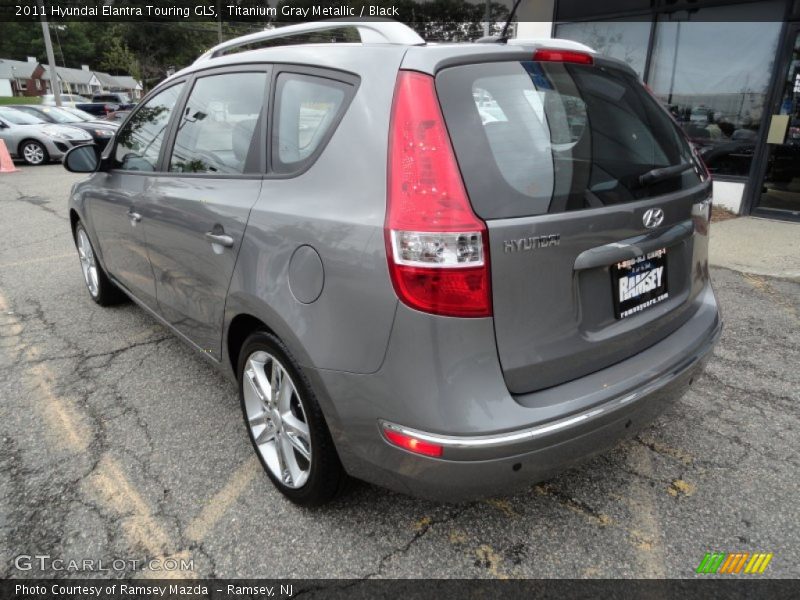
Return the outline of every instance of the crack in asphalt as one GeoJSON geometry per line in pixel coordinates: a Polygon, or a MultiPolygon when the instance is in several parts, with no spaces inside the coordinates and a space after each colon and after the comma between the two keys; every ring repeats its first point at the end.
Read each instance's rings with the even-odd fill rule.
{"type": "Polygon", "coordinates": [[[371,579],[382,576],[381,575],[388,562],[397,556],[406,555],[414,544],[420,541],[423,537],[437,525],[441,525],[455,521],[470,509],[474,507],[477,503],[471,503],[463,507],[452,510],[447,517],[440,519],[430,519],[420,526],[411,538],[405,543],[395,548],[381,556],[378,562],[376,570],[359,578],[361,579],[371,579]]]}

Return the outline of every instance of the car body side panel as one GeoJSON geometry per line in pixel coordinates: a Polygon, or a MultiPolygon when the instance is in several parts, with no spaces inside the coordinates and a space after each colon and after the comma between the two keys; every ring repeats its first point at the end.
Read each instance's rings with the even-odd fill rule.
{"type": "Polygon", "coordinates": [[[222,326],[225,298],[245,229],[249,212],[257,197],[262,183],[260,178],[239,178],[221,179],[205,177],[177,177],[163,174],[152,178],[153,184],[142,207],[142,211],[159,310],[165,320],[216,359],[220,359],[222,326]],[[228,235],[233,239],[233,246],[228,248],[212,243],[206,236],[207,232],[228,235]]]}
{"type": "Polygon", "coordinates": [[[146,243],[145,223],[133,220],[128,213],[141,213],[153,179],[145,175],[120,172],[94,174],[84,187],[84,210],[91,215],[91,221],[94,237],[101,252],[108,272],[118,280],[151,309],[156,305],[155,285],[146,243]]]}
{"type": "MultiPolygon", "coordinates": [[[[281,330],[294,332],[286,342],[304,367],[366,373],[376,371],[382,364],[397,301],[389,277],[383,233],[386,198],[386,168],[390,111],[396,76],[402,54],[397,48],[382,49],[385,59],[364,61],[357,73],[362,79],[350,105],[324,151],[308,170],[295,177],[266,177],[259,199],[253,208],[230,288],[230,298],[258,298],[272,314],[281,315],[281,323],[266,322],[281,336],[281,330]],[[322,265],[321,292],[316,300],[304,304],[293,294],[288,273],[292,257],[300,246],[310,246],[318,255],[322,265]]],[[[229,319],[237,316],[229,310],[229,319]]]]}

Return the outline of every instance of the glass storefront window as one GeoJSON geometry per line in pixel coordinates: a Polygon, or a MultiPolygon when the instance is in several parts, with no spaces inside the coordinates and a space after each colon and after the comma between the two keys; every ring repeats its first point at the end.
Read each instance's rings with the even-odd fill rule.
{"type": "Polygon", "coordinates": [[[655,39],[649,75],[649,84],[656,96],[663,101],[700,152],[712,173],[720,175],[748,176],[757,143],[780,32],[784,3],[780,1],[694,10],[689,13],[685,11],[660,16],[656,26],[655,39]]]}
{"type": "Polygon", "coordinates": [[[650,33],[651,23],[646,21],[616,21],[604,21],[565,23],[557,25],[555,37],[576,41],[587,45],[605,55],[624,61],[634,69],[641,79],[644,75],[647,51],[650,33]]]}

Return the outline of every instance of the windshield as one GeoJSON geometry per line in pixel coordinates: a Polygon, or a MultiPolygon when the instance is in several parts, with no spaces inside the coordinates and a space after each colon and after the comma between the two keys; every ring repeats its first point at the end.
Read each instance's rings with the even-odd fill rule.
{"type": "Polygon", "coordinates": [[[74,123],[81,122],[83,120],[61,108],[47,107],[39,109],[56,123],[74,123]]]}
{"type": "Polygon", "coordinates": [[[15,109],[8,109],[0,108],[0,118],[12,124],[20,125],[37,124],[45,123],[42,119],[41,119],[15,109]]]}
{"type": "Polygon", "coordinates": [[[691,187],[699,183],[689,146],[670,117],[634,77],[621,70],[568,63],[523,61],[479,64],[443,69],[437,77],[437,88],[451,139],[475,210],[483,218],[505,218],[586,209],[634,201],[691,187]],[[686,165],[688,170],[672,169],[667,176],[653,177],[652,170],[686,165]]]}
{"type": "Polygon", "coordinates": [[[96,117],[80,109],[65,106],[59,109],[76,117],[81,121],[91,121],[96,120],[96,117]]]}

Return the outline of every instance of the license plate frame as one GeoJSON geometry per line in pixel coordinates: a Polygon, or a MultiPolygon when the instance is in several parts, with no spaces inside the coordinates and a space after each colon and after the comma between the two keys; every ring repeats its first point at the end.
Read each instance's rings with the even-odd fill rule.
{"type": "Polygon", "coordinates": [[[615,318],[619,320],[632,317],[656,305],[661,303],[669,298],[667,259],[667,248],[661,248],[639,257],[619,262],[611,266],[612,294],[614,306],[615,318]]]}

